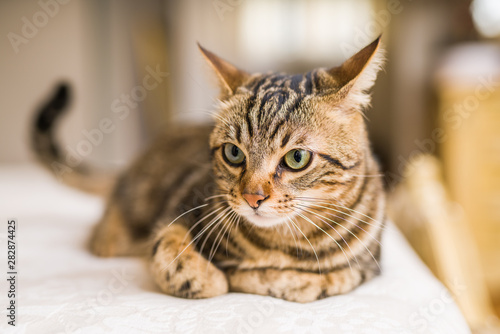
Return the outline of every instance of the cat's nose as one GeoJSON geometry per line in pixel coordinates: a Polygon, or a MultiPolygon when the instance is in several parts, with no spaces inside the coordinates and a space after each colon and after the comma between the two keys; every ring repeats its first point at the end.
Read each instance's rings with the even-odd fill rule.
{"type": "Polygon", "coordinates": [[[257,209],[263,201],[267,199],[270,196],[265,196],[261,194],[257,193],[258,194],[247,194],[247,193],[242,195],[243,197],[247,202],[253,209],[257,209]]]}

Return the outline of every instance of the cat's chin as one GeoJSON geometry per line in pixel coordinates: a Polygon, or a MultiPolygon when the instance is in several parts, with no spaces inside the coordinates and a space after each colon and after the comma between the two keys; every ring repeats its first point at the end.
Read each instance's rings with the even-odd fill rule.
{"type": "Polygon", "coordinates": [[[249,222],[259,227],[267,228],[275,226],[282,224],[286,221],[287,217],[270,217],[257,213],[252,213],[244,216],[249,222]]]}

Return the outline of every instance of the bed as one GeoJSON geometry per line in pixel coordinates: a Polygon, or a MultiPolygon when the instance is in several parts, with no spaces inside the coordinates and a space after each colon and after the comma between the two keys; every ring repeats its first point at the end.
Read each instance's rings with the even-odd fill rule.
{"type": "Polygon", "coordinates": [[[4,308],[7,304],[5,280],[2,278],[1,305],[3,314],[0,326],[0,333],[269,333],[427,333],[452,334],[471,333],[464,318],[446,289],[431,273],[415,254],[396,228],[390,224],[384,236],[381,265],[383,274],[348,294],[328,298],[308,304],[299,304],[269,297],[232,293],[207,300],[186,300],[165,295],[158,290],[149,276],[146,262],[140,258],[120,258],[104,259],[93,256],[86,249],[86,243],[92,226],[103,212],[103,200],[71,189],[59,183],[46,171],[35,165],[2,165],[0,169],[0,217],[4,221],[0,235],[1,249],[5,251],[7,240],[7,219],[17,219],[17,266],[18,274],[16,328],[7,324],[4,308]]]}

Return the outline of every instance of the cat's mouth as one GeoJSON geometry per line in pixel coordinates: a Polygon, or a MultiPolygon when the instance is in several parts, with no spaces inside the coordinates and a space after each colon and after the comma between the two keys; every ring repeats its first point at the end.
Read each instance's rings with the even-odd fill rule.
{"type": "Polygon", "coordinates": [[[278,225],[283,223],[286,221],[287,217],[278,216],[266,214],[262,212],[255,210],[255,211],[247,213],[243,215],[248,221],[260,227],[270,227],[278,225]]]}

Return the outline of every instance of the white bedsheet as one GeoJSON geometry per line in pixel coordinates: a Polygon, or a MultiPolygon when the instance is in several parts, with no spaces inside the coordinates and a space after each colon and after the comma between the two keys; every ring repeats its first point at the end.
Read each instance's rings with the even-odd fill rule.
{"type": "Polygon", "coordinates": [[[17,238],[18,248],[17,325],[14,329],[6,324],[7,288],[5,277],[1,279],[0,290],[0,333],[184,333],[382,333],[444,333],[457,334],[470,332],[462,315],[444,287],[435,279],[414,253],[396,229],[391,226],[383,238],[382,275],[346,295],[337,296],[307,304],[300,304],[267,297],[233,293],[206,300],[189,300],[170,297],[159,292],[150,278],[145,262],[138,258],[101,259],[93,256],[84,248],[90,229],[102,212],[103,204],[101,199],[86,195],[57,183],[48,173],[35,166],[5,166],[0,166],[0,217],[2,221],[0,233],[1,267],[5,269],[7,218],[16,218],[18,222],[17,238]]]}

